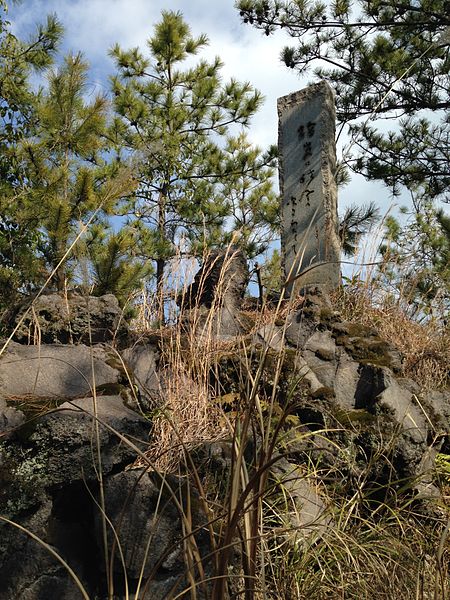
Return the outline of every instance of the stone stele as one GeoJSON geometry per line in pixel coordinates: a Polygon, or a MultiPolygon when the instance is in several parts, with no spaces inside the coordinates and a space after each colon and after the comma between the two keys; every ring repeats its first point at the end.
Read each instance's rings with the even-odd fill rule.
{"type": "Polygon", "coordinates": [[[321,287],[325,292],[338,287],[341,281],[340,266],[340,245],[338,236],[337,193],[335,177],[336,162],[334,93],[327,82],[323,81],[278,99],[280,168],[279,174],[282,197],[282,253],[287,284],[286,289],[288,295],[306,287],[321,287]]]}

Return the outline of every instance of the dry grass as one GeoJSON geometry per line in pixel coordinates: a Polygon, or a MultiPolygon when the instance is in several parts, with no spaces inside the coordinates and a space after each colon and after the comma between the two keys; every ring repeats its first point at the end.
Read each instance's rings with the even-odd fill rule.
{"type": "MultiPolygon", "coordinates": [[[[362,600],[383,599],[448,600],[449,548],[448,530],[434,518],[428,521],[414,514],[407,494],[396,503],[380,505],[368,512],[361,489],[350,497],[336,494],[322,485],[323,501],[335,524],[312,542],[293,544],[277,532],[276,521],[283,522],[280,500],[282,485],[274,487],[268,475],[289,411],[278,415],[277,383],[282,375],[283,351],[273,369],[273,393],[268,398],[260,394],[261,383],[266,357],[263,349],[256,370],[242,338],[222,342],[215,335],[227,282],[224,277],[219,283],[216,302],[206,314],[199,307],[167,313],[169,326],[155,328],[154,309],[145,295],[134,329],[144,336],[150,332],[160,345],[161,398],[165,401],[152,416],[152,444],[146,453],[136,450],[141,464],[161,472],[176,471],[180,465],[190,473],[204,507],[205,527],[210,532],[212,556],[205,568],[213,565],[213,585],[209,599],[220,600],[231,597],[249,600],[362,600]],[[225,438],[230,442],[232,458],[230,471],[222,483],[221,493],[208,494],[194,465],[189,460],[189,451],[200,444],[225,438]],[[224,416],[218,401],[218,390],[211,385],[211,371],[223,355],[239,349],[244,357],[240,372],[242,410],[231,417],[224,416]],[[254,450],[251,462],[244,454],[245,443],[251,438],[254,450]]],[[[355,290],[345,289],[335,295],[335,306],[346,319],[370,326],[405,354],[405,374],[412,376],[425,388],[447,385],[450,360],[449,331],[432,321],[422,324],[412,321],[394,304],[375,304],[367,286],[355,290]]],[[[182,516],[186,534],[186,568],[190,587],[184,597],[197,598],[196,589],[200,589],[203,567],[196,564],[195,541],[188,513],[182,516]],[[190,539],[195,550],[189,549],[190,539]]],[[[275,324],[283,329],[288,313],[296,308],[292,302],[281,302],[275,307],[263,306],[260,311],[248,310],[248,316],[253,323],[252,331],[263,325],[275,324]]],[[[345,481],[347,471],[318,472],[313,464],[304,464],[304,479],[345,481]]],[[[185,294],[186,269],[180,270],[179,278],[171,272],[171,299],[185,294]]],[[[134,448],[129,440],[119,434],[122,442],[134,448]]]]}
{"type": "Polygon", "coordinates": [[[366,281],[352,287],[345,287],[335,293],[333,299],[335,307],[342,315],[344,319],[374,328],[380,337],[390,343],[404,355],[403,371],[404,375],[413,379],[425,390],[436,389],[444,389],[450,385],[450,327],[436,320],[430,319],[426,321],[418,322],[409,317],[402,309],[400,301],[385,297],[380,301],[379,297],[366,281]]]}
{"type": "MultiPolygon", "coordinates": [[[[222,354],[239,344],[239,340],[228,341],[217,338],[216,333],[220,327],[222,302],[228,286],[225,275],[234,257],[231,248],[223,265],[212,308],[206,311],[200,306],[191,306],[186,282],[192,280],[192,264],[190,272],[185,269],[174,270],[171,274],[171,301],[167,313],[168,326],[151,333],[159,338],[161,355],[160,368],[162,404],[152,417],[154,427],[153,442],[148,452],[149,457],[157,468],[163,471],[176,471],[182,461],[186,451],[196,447],[205,441],[212,442],[232,435],[217,400],[217,392],[210,383],[212,370],[222,354]],[[182,308],[175,309],[174,298],[182,308]]],[[[147,316],[154,314],[151,303],[146,300],[136,322],[142,334],[152,329],[147,316]]],[[[200,282],[200,292],[207,281],[208,273],[204,273],[204,277],[200,282]]],[[[208,258],[205,254],[203,262],[208,258]]]]}

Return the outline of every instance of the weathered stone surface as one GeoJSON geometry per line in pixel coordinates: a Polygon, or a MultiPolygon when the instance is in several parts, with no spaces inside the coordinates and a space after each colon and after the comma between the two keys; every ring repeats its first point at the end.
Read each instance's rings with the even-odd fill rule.
{"type": "MultiPolygon", "coordinates": [[[[5,515],[37,535],[65,558],[86,586],[89,596],[106,598],[106,576],[99,576],[99,565],[102,559],[102,538],[95,536],[95,517],[97,511],[93,499],[98,493],[99,466],[97,460],[92,398],[83,398],[62,405],[60,410],[40,418],[36,424],[31,422],[18,432],[14,439],[4,441],[0,446],[0,514],[5,515]]],[[[80,593],[65,569],[40,545],[18,529],[0,523],[0,597],[9,600],[24,598],[28,600],[46,600],[51,597],[72,600],[80,598],[80,593]]],[[[145,451],[151,424],[125,406],[121,397],[99,396],[97,400],[97,414],[99,422],[99,440],[101,451],[101,469],[105,480],[134,461],[136,454],[115,432],[121,434],[145,451]]]]}
{"type": "Polygon", "coordinates": [[[278,352],[282,351],[285,345],[285,339],[284,328],[273,324],[267,324],[260,327],[254,336],[253,341],[254,345],[261,344],[265,347],[268,347],[278,352]]]}
{"type": "Polygon", "coordinates": [[[389,409],[393,414],[397,422],[401,425],[404,432],[409,434],[416,443],[426,443],[427,437],[430,430],[431,426],[424,413],[417,403],[416,396],[408,389],[407,385],[401,385],[401,381],[395,379],[391,373],[386,368],[382,369],[384,382],[384,389],[375,397],[374,402],[378,405],[389,409]]]}
{"type": "MultiPolygon", "coordinates": [[[[61,294],[52,293],[44,294],[34,301],[33,308],[26,317],[13,338],[20,343],[35,343],[39,342],[48,344],[59,343],[65,344],[74,343],[92,344],[112,341],[126,334],[127,326],[123,318],[123,313],[115,296],[111,294],[98,297],[81,295],[74,293],[70,293],[66,296],[61,294]]],[[[23,311],[19,311],[14,324],[19,322],[23,311]]]]}
{"type": "Polygon", "coordinates": [[[282,193],[282,246],[286,279],[291,281],[287,288],[289,292],[308,286],[320,286],[325,289],[336,288],[340,283],[340,245],[338,237],[337,192],[335,177],[336,162],[335,141],[335,114],[333,90],[324,81],[278,99],[279,128],[280,186],[282,193]],[[294,277],[305,272],[294,281],[294,277]]]}
{"type": "Polygon", "coordinates": [[[139,342],[133,346],[124,350],[121,354],[128,372],[124,374],[126,378],[131,378],[131,385],[136,385],[140,395],[140,401],[145,409],[150,408],[160,401],[162,389],[161,387],[162,383],[158,371],[157,365],[159,360],[160,352],[153,345],[143,342],[139,342]]]}
{"type": "MultiPolygon", "coordinates": [[[[80,592],[75,583],[61,563],[56,560],[45,548],[24,532],[7,523],[0,523],[0,597],[4,600],[48,600],[52,599],[71,600],[79,600],[81,596],[80,592]]],[[[48,499],[29,517],[22,520],[21,525],[35,534],[46,543],[51,543],[48,526],[52,509],[52,502],[48,499]]],[[[79,569],[77,575],[83,578],[79,569]]]]}
{"type": "MultiPolygon", "coordinates": [[[[128,576],[131,580],[137,580],[142,572],[143,579],[151,578],[148,587],[148,594],[155,600],[161,600],[170,597],[170,591],[174,588],[179,592],[187,587],[185,557],[183,539],[185,535],[182,523],[182,516],[176,502],[180,502],[181,510],[186,510],[186,500],[189,493],[191,505],[192,527],[199,530],[194,539],[202,557],[209,552],[208,533],[200,527],[208,520],[200,509],[200,504],[193,489],[184,481],[174,476],[168,475],[164,477],[156,473],[134,470],[118,474],[108,479],[105,488],[105,499],[106,511],[117,532],[123,552],[128,576]],[[160,573],[164,574],[163,580],[160,573]]],[[[116,572],[120,573],[122,568],[116,548],[116,572]]],[[[97,526],[100,537],[101,523],[98,517],[97,526]]],[[[197,590],[199,597],[203,597],[201,585],[197,590]]],[[[112,534],[109,542],[113,544],[112,534]]]]}
{"type": "MultiPolygon", "coordinates": [[[[28,439],[28,445],[33,445],[35,455],[39,457],[40,464],[45,464],[45,472],[40,473],[42,484],[46,487],[58,484],[68,484],[76,481],[96,479],[98,466],[96,462],[96,445],[94,423],[94,407],[93,398],[89,397],[62,404],[59,410],[41,418],[28,439]]],[[[105,475],[118,468],[123,468],[136,458],[136,452],[120,439],[115,432],[124,435],[129,438],[143,450],[147,445],[151,423],[124,405],[123,399],[119,396],[97,396],[97,417],[99,425],[99,440],[102,458],[102,471],[105,475]]]]}
{"type": "MultiPolygon", "coordinates": [[[[430,391],[424,395],[423,407],[425,412],[433,422],[437,435],[448,434],[450,433],[450,390],[443,391],[430,391]]],[[[449,441],[449,448],[450,446],[450,439],[449,441]]]]}
{"type": "Polygon", "coordinates": [[[271,468],[271,475],[277,485],[280,496],[285,498],[285,505],[280,513],[288,532],[289,539],[292,544],[313,544],[332,527],[332,518],[326,513],[326,506],[317,489],[305,476],[304,471],[297,465],[291,463],[285,459],[281,458],[271,468]]]}
{"type": "Polygon", "coordinates": [[[195,277],[187,292],[178,298],[178,304],[188,311],[188,325],[194,328],[198,335],[207,337],[212,336],[222,339],[227,339],[240,334],[243,330],[243,322],[239,315],[243,297],[249,280],[249,272],[247,262],[241,250],[232,246],[225,251],[214,252],[207,259],[195,277]]]}
{"type": "Polygon", "coordinates": [[[333,390],[338,404],[343,407],[348,408],[355,408],[355,399],[358,382],[360,378],[360,367],[358,363],[352,360],[342,348],[337,347],[334,339],[330,331],[316,331],[310,338],[306,340],[302,354],[306,363],[317,377],[323,387],[329,388],[333,390]]]}
{"type": "Polygon", "coordinates": [[[4,355],[0,359],[0,398],[6,399],[27,396],[56,398],[60,399],[77,397],[90,393],[93,387],[111,383],[117,383],[120,376],[119,372],[105,363],[108,359],[106,352],[101,347],[93,348],[93,363],[94,375],[92,371],[91,350],[84,345],[74,346],[49,345],[25,346],[11,341],[4,355]]]}
{"type": "Polygon", "coordinates": [[[12,407],[7,406],[6,401],[0,397],[0,438],[4,438],[6,436],[11,432],[22,425],[25,420],[24,414],[20,411],[12,407]]]}

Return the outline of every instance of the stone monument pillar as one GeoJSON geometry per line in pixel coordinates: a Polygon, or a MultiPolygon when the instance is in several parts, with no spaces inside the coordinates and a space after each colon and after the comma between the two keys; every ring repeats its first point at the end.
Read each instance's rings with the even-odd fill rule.
{"type": "Polygon", "coordinates": [[[336,162],[335,139],[335,117],[334,94],[329,85],[324,81],[278,99],[279,131],[279,174],[282,197],[282,251],[288,296],[305,287],[319,287],[326,291],[338,287],[341,281],[340,268],[340,244],[338,236],[337,195],[335,176],[336,162]]]}

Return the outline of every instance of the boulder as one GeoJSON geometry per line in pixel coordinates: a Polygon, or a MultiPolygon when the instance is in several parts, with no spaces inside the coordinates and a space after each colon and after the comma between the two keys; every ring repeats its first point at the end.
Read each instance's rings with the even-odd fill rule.
{"type": "Polygon", "coordinates": [[[305,471],[297,465],[291,463],[284,458],[280,458],[271,468],[271,479],[275,485],[274,493],[278,494],[280,499],[277,505],[277,510],[285,526],[290,543],[295,546],[299,545],[306,546],[316,542],[332,528],[333,520],[327,512],[325,503],[319,492],[318,486],[305,477],[305,471]]]}
{"type": "MultiPolygon", "coordinates": [[[[80,591],[75,582],[66,569],[45,547],[25,532],[8,523],[0,522],[0,597],[4,600],[43,600],[57,599],[66,600],[78,600],[82,597],[80,591]]],[[[34,513],[21,520],[21,526],[31,532],[46,544],[52,544],[52,533],[48,530],[53,506],[51,500],[47,499],[34,513]]],[[[82,565],[71,557],[71,565],[76,571],[78,576],[83,580],[82,565]]]]}
{"type": "Polygon", "coordinates": [[[18,428],[23,424],[25,420],[25,416],[22,412],[18,410],[13,407],[9,407],[4,399],[0,398],[0,439],[4,438],[9,437],[12,432],[18,428]]]}
{"type": "MultiPolygon", "coordinates": [[[[127,332],[127,326],[123,317],[123,312],[119,305],[117,298],[111,294],[98,297],[81,295],[72,292],[67,295],[55,293],[43,294],[33,302],[33,306],[21,324],[13,339],[19,343],[70,344],[94,344],[113,341],[114,339],[123,337],[127,332]]],[[[24,310],[30,306],[28,302],[25,308],[19,311],[13,324],[13,328],[21,320],[24,310]]]]}
{"type": "Polygon", "coordinates": [[[158,372],[158,364],[160,356],[159,350],[153,345],[144,341],[140,341],[121,352],[121,356],[124,361],[126,371],[124,374],[125,379],[130,379],[131,385],[135,385],[139,394],[139,398],[142,409],[146,410],[150,409],[161,401],[162,384],[160,376],[158,372]]]}
{"type": "Polygon", "coordinates": [[[0,359],[0,397],[7,400],[24,398],[29,397],[63,399],[75,398],[91,393],[94,386],[117,383],[121,376],[119,372],[107,364],[108,354],[102,347],[90,348],[84,345],[74,346],[51,345],[25,346],[14,342],[10,342],[6,351],[0,359]]]}
{"type": "MultiPolygon", "coordinates": [[[[26,440],[28,446],[34,448],[34,456],[46,467],[41,479],[43,486],[65,485],[84,480],[96,480],[99,468],[97,462],[94,400],[91,396],[62,404],[58,410],[42,417],[26,440]]],[[[131,440],[141,451],[147,448],[151,423],[126,406],[121,396],[99,396],[96,400],[99,442],[101,451],[101,469],[104,476],[123,468],[134,461],[137,452],[120,438],[119,434],[131,440]]]]}
{"type": "Polygon", "coordinates": [[[181,308],[187,312],[187,325],[195,330],[198,335],[206,337],[213,336],[217,338],[226,340],[242,333],[245,329],[244,319],[239,314],[243,297],[249,281],[249,272],[246,259],[242,251],[238,248],[231,246],[225,251],[217,251],[210,254],[196,275],[193,282],[188,288],[185,294],[180,295],[177,301],[181,308]]]}
{"type": "MultiPolygon", "coordinates": [[[[155,600],[163,600],[189,587],[187,581],[186,546],[191,538],[186,538],[186,526],[182,512],[186,510],[187,517],[196,533],[191,539],[199,553],[199,558],[204,559],[209,551],[209,540],[206,526],[207,519],[201,508],[196,492],[187,481],[171,475],[162,476],[155,472],[132,470],[115,475],[107,480],[105,487],[105,498],[106,512],[118,536],[118,541],[123,551],[126,570],[129,580],[138,580],[141,575],[147,586],[148,596],[155,600]]],[[[115,569],[120,587],[122,567],[114,537],[111,533],[109,537],[110,552],[115,545],[115,569]]],[[[101,538],[101,520],[99,515],[97,521],[97,538],[101,538]]],[[[205,598],[201,584],[196,590],[198,598],[205,598]]]]}
{"type": "MultiPolygon", "coordinates": [[[[84,398],[62,404],[58,410],[28,423],[18,431],[13,439],[8,439],[0,445],[0,514],[11,519],[37,536],[57,552],[74,570],[86,588],[89,597],[106,597],[106,577],[99,577],[99,565],[102,560],[102,537],[95,527],[98,509],[94,500],[99,496],[98,482],[100,467],[98,463],[93,398],[84,398]]],[[[24,598],[28,600],[46,600],[51,597],[69,600],[81,598],[80,591],[62,564],[54,558],[44,546],[22,531],[6,523],[0,523],[0,597],[9,600],[24,598]]],[[[104,481],[122,471],[136,459],[136,448],[129,446],[124,438],[129,439],[140,450],[146,450],[151,426],[149,422],[127,407],[120,396],[97,396],[98,439],[101,453],[101,470],[104,481]]]]}

